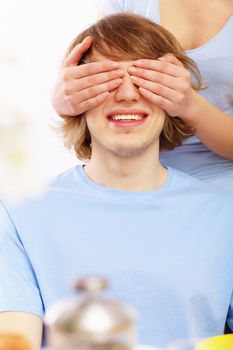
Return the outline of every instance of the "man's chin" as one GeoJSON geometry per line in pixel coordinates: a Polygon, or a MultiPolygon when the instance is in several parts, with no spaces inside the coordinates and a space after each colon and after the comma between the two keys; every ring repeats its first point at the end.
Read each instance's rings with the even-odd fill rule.
{"type": "Polygon", "coordinates": [[[134,159],[138,157],[142,157],[145,154],[151,149],[155,154],[158,147],[159,140],[156,134],[154,137],[147,140],[140,140],[137,138],[130,139],[130,138],[125,139],[121,138],[117,140],[113,139],[114,140],[108,140],[105,142],[100,142],[99,140],[92,138],[92,144],[94,153],[100,154],[121,159],[128,159],[126,160],[134,159]]]}
{"type": "Polygon", "coordinates": [[[109,150],[112,155],[120,159],[128,159],[128,160],[136,158],[141,156],[145,153],[148,148],[148,145],[140,146],[137,147],[133,146],[131,147],[127,146],[123,147],[122,145],[113,149],[109,150]]]}

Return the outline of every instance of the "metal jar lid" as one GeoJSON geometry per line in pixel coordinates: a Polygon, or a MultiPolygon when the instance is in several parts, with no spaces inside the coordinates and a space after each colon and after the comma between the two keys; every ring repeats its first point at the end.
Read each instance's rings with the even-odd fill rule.
{"type": "Polygon", "coordinates": [[[134,309],[127,305],[121,302],[103,297],[101,291],[107,288],[108,284],[107,280],[101,277],[87,277],[85,278],[79,279],[75,285],[76,290],[84,292],[82,297],[70,300],[63,301],[58,304],[53,306],[47,313],[45,317],[45,321],[47,325],[54,328],[58,331],[66,334],[75,335],[75,337],[81,340],[90,339],[88,340],[104,341],[116,336],[121,333],[129,332],[135,328],[136,313],[134,309]]]}

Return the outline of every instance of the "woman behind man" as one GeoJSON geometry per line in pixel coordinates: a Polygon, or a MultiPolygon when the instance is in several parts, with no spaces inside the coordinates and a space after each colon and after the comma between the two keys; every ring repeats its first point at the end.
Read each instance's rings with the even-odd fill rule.
{"type": "MultiPolygon", "coordinates": [[[[203,83],[208,87],[197,93],[191,87],[190,76],[178,60],[171,55],[166,55],[156,60],[145,61],[143,65],[138,63],[131,71],[135,84],[141,87],[140,92],[145,97],[167,111],[170,116],[178,116],[195,129],[195,136],[191,137],[181,146],[170,152],[163,152],[160,157],[164,165],[172,166],[205,181],[233,189],[233,84],[233,49],[231,43],[231,39],[233,35],[233,2],[229,0],[205,0],[205,2],[194,2],[190,0],[125,0],[103,0],[96,2],[101,15],[117,12],[127,11],[143,15],[162,25],[176,36],[189,57],[197,63],[201,72],[203,83]]],[[[75,67],[82,55],[91,45],[91,38],[87,38],[80,46],[75,48],[68,58],[64,61],[64,65],[52,95],[53,104],[59,115],[78,115],[104,100],[106,96],[104,86],[109,92],[117,86],[117,79],[120,75],[117,69],[97,65],[90,67],[89,76],[80,78],[75,67]]]]}

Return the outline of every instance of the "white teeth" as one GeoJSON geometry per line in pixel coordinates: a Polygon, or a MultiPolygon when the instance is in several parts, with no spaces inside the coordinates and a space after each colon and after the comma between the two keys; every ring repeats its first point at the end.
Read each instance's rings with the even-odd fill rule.
{"type": "Polygon", "coordinates": [[[128,120],[126,121],[131,120],[142,120],[143,118],[143,116],[141,115],[131,114],[133,115],[129,114],[131,115],[126,114],[128,115],[117,115],[111,116],[111,119],[114,120],[128,120]]]}

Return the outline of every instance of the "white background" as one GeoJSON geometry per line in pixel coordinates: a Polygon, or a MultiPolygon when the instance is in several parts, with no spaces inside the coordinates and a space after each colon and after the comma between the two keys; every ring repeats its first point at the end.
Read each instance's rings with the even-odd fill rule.
{"type": "Polygon", "coordinates": [[[51,128],[50,126],[57,117],[51,105],[49,96],[52,86],[56,79],[59,66],[65,52],[70,43],[77,34],[96,20],[96,10],[92,0],[8,0],[0,0],[0,73],[1,85],[4,81],[5,86],[9,86],[13,94],[17,95],[30,113],[30,116],[37,127],[39,138],[38,144],[44,152],[45,163],[44,163],[48,176],[54,175],[78,162],[73,153],[65,149],[62,142],[51,128]]]}

